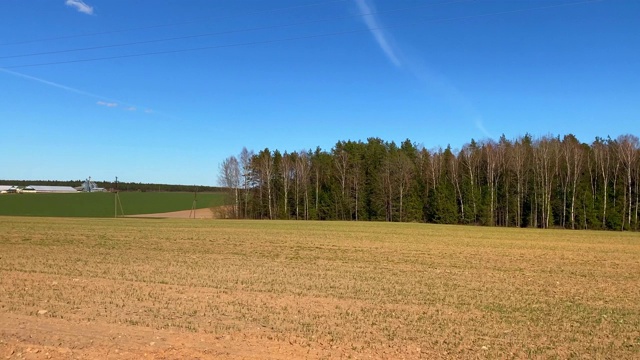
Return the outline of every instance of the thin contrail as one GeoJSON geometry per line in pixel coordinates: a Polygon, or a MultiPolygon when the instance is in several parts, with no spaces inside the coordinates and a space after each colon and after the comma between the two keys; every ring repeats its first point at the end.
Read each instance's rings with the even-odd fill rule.
{"type": "MultiPolygon", "coordinates": [[[[387,34],[382,30],[389,27],[380,25],[375,15],[364,16],[365,24],[388,59],[397,67],[403,67],[411,74],[417,78],[435,89],[453,106],[461,110],[465,115],[475,119],[473,122],[476,129],[480,131],[483,135],[489,138],[493,138],[492,134],[486,129],[483,123],[482,118],[475,107],[462,92],[458,89],[448,80],[442,76],[438,76],[427,70],[422,69],[414,63],[405,55],[401,57],[402,53],[398,47],[391,44],[389,40],[391,36],[387,34]]],[[[363,13],[368,14],[372,14],[376,12],[372,11],[373,4],[372,0],[355,0],[356,4],[363,13]]]]}
{"type": "Polygon", "coordinates": [[[98,99],[103,100],[107,100],[113,102],[119,102],[119,101],[112,99],[99,95],[88,92],[50,81],[32,76],[17,72],[6,69],[0,67],[0,71],[14,76],[23,78],[41,83],[71,92],[98,99]]]}
{"type": "Polygon", "coordinates": [[[25,74],[17,72],[0,67],[0,72],[25,79],[41,83],[53,87],[99,100],[96,104],[110,107],[114,107],[118,105],[125,105],[125,110],[134,111],[139,108],[145,109],[144,113],[157,113],[145,107],[140,107],[126,102],[100,95],[89,92],[71,87],[61,84],[25,74]]]}
{"type": "MultiPolygon", "coordinates": [[[[385,33],[380,29],[381,27],[378,23],[377,18],[373,15],[368,15],[363,18],[365,23],[367,27],[382,50],[390,61],[397,67],[401,67],[401,63],[395,53],[394,49],[389,42],[385,33]]],[[[367,14],[373,13],[370,4],[368,4],[366,0],[356,0],[356,3],[362,13],[367,14]]]]}

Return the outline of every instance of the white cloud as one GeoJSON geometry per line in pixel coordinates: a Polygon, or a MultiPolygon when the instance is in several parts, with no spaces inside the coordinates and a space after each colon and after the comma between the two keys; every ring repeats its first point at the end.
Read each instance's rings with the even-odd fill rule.
{"type": "Polygon", "coordinates": [[[100,99],[105,97],[87,92],[82,90],[77,89],[64,85],[35,77],[13,71],[4,68],[0,68],[0,72],[3,72],[15,76],[23,78],[41,83],[71,92],[83,95],[100,99]]]}
{"type": "Polygon", "coordinates": [[[102,106],[111,107],[117,107],[118,105],[117,103],[113,102],[98,101],[97,104],[102,106]]]}
{"type": "Polygon", "coordinates": [[[448,79],[444,76],[431,69],[421,61],[422,56],[412,56],[411,51],[402,50],[392,44],[390,35],[383,31],[383,28],[374,14],[375,10],[373,4],[373,0],[354,0],[363,16],[363,20],[379,46],[389,60],[398,68],[402,67],[405,71],[409,73],[426,85],[432,91],[444,100],[462,116],[469,119],[477,130],[484,136],[489,138],[493,138],[492,134],[484,125],[482,116],[467,96],[448,79]]]}
{"type": "Polygon", "coordinates": [[[76,8],[78,11],[89,15],[93,15],[94,11],[92,6],[87,5],[83,0],[66,0],[66,5],[69,6],[76,8]]]}
{"type": "Polygon", "coordinates": [[[363,17],[364,21],[374,38],[389,60],[397,67],[401,67],[401,63],[392,46],[389,41],[388,37],[380,27],[378,20],[372,13],[373,11],[367,0],[354,0],[362,14],[370,14],[363,17]]]}
{"type": "Polygon", "coordinates": [[[170,115],[155,111],[146,107],[142,107],[122,101],[95,94],[78,89],[43,79],[20,73],[0,67],[0,73],[3,73],[29,80],[74,93],[93,98],[98,100],[95,104],[112,108],[122,105],[127,107],[120,107],[124,110],[135,111],[139,108],[146,108],[145,113],[149,114],[153,114],[176,120],[181,120],[180,118],[170,115]]]}
{"type": "Polygon", "coordinates": [[[481,131],[485,136],[491,139],[493,139],[494,138],[490,132],[485,128],[483,122],[481,118],[477,118],[475,121],[475,125],[477,129],[481,131]]]}

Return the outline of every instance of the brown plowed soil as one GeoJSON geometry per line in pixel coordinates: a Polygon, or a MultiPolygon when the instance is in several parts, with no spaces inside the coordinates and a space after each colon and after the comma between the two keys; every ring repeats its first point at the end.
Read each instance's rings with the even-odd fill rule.
{"type": "Polygon", "coordinates": [[[186,219],[190,218],[203,219],[210,219],[217,218],[217,216],[214,216],[214,212],[209,208],[204,208],[195,210],[195,216],[193,210],[188,210],[169,212],[162,213],[146,214],[128,215],[125,217],[142,218],[165,218],[186,219]]]}
{"type": "Polygon", "coordinates": [[[15,359],[289,359],[322,356],[321,352],[292,343],[273,340],[260,340],[262,329],[256,329],[254,335],[246,331],[240,333],[223,336],[209,334],[160,330],[136,326],[118,325],[100,322],[92,322],[76,323],[60,319],[47,318],[46,315],[37,317],[3,313],[0,323],[0,358],[15,359]]]}
{"type": "Polygon", "coordinates": [[[640,246],[637,233],[515,229],[365,222],[223,221],[57,218],[0,217],[0,359],[464,359],[577,358],[600,359],[640,359],[640,293],[638,285],[640,246]]]}

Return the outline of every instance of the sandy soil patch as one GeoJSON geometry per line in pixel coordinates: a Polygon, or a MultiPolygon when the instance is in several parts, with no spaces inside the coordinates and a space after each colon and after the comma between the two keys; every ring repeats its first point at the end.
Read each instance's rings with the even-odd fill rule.
{"type": "Polygon", "coordinates": [[[128,215],[125,217],[142,218],[165,218],[186,219],[190,218],[203,219],[211,219],[216,218],[213,211],[209,208],[204,208],[202,209],[196,209],[194,216],[194,211],[188,210],[169,212],[162,213],[146,214],[128,215]]]}
{"type": "Polygon", "coordinates": [[[3,313],[3,319],[0,323],[0,354],[1,358],[32,359],[281,359],[304,358],[310,355],[321,356],[321,352],[316,349],[312,354],[309,348],[287,342],[259,339],[257,335],[247,332],[231,334],[223,336],[199,333],[174,331],[112,324],[101,322],[90,322],[76,323],[58,319],[45,318],[46,314],[37,318],[3,313]]]}

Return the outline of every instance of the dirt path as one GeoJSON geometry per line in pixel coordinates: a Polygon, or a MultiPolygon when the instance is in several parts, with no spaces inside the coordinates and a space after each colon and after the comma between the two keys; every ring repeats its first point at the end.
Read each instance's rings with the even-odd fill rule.
{"type": "MultiPolygon", "coordinates": [[[[147,214],[128,215],[125,217],[142,218],[172,218],[181,219],[194,218],[193,211],[189,210],[185,210],[181,211],[178,211],[161,213],[147,214]]],[[[204,208],[202,209],[197,209],[195,212],[195,219],[211,219],[215,218],[213,211],[209,208],[204,208]]]]}
{"type": "Polygon", "coordinates": [[[132,326],[92,322],[77,323],[60,319],[47,318],[43,315],[36,317],[2,313],[0,324],[0,358],[7,359],[290,359],[294,358],[321,357],[324,351],[318,349],[312,350],[299,345],[281,341],[261,339],[265,334],[238,333],[224,336],[215,336],[210,334],[161,330],[138,326],[132,326]]]}

